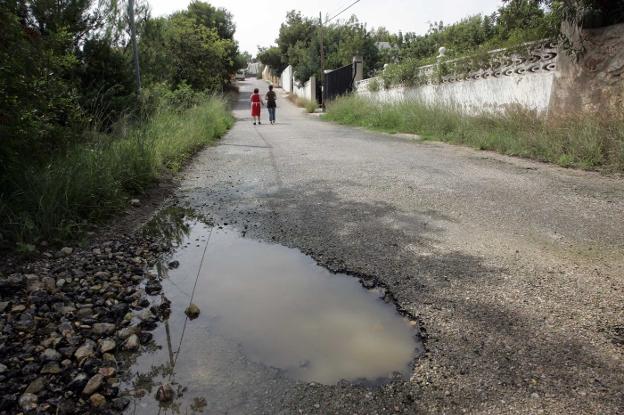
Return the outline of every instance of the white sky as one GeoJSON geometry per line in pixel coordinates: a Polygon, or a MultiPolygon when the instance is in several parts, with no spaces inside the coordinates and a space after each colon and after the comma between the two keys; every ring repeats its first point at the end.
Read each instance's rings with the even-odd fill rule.
{"type": "MultiPolygon", "coordinates": [[[[370,28],[384,26],[392,32],[415,32],[423,35],[427,30],[430,22],[443,20],[446,24],[455,22],[465,17],[479,13],[489,14],[494,11],[502,4],[501,0],[363,0],[339,17],[344,18],[354,14],[370,28]]],[[[328,14],[333,15],[338,11],[353,2],[353,0],[267,0],[206,0],[214,6],[227,8],[233,15],[236,26],[236,39],[239,43],[241,51],[247,51],[253,55],[257,53],[257,46],[271,46],[277,37],[280,25],[285,20],[286,12],[293,9],[300,10],[305,16],[318,16],[320,10],[324,16],[328,14]]],[[[170,0],[149,0],[153,16],[166,15],[186,7],[191,0],[174,1],[170,0]]]]}

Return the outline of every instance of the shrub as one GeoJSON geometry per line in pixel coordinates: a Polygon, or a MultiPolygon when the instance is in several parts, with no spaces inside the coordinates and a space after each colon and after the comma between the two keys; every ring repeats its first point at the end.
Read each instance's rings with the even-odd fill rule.
{"type": "Polygon", "coordinates": [[[378,92],[380,89],[380,83],[378,79],[376,78],[374,78],[368,82],[367,87],[369,92],[374,93],[378,92]]]}
{"type": "Polygon", "coordinates": [[[190,97],[186,90],[164,95],[168,98],[154,112],[148,120],[132,125],[126,121],[115,126],[115,133],[110,135],[94,133],[89,142],[75,144],[42,164],[34,164],[12,171],[8,180],[11,185],[0,194],[0,232],[9,240],[23,243],[46,239],[50,241],[57,239],[74,238],[78,235],[77,230],[84,227],[84,221],[97,222],[107,218],[126,205],[129,197],[144,190],[158,179],[165,171],[178,171],[193,153],[223,135],[232,124],[232,119],[223,100],[215,97],[205,97],[195,105],[184,110],[174,107],[173,102],[187,103],[201,96],[190,97]]]}
{"type": "Polygon", "coordinates": [[[297,96],[293,94],[289,94],[288,97],[289,100],[299,107],[303,108],[309,113],[314,113],[316,110],[318,106],[316,102],[300,97],[297,96]]]}
{"type": "Polygon", "coordinates": [[[381,103],[359,96],[354,95],[340,98],[328,104],[324,119],[350,125],[355,125],[377,130],[418,134],[427,139],[436,139],[452,143],[469,145],[479,149],[492,150],[509,155],[525,157],[561,165],[589,169],[599,169],[624,172],[624,111],[599,114],[570,114],[565,116],[545,118],[533,112],[510,106],[504,114],[484,113],[472,116],[463,115],[449,108],[431,106],[415,101],[407,101],[392,103],[381,103]]]}

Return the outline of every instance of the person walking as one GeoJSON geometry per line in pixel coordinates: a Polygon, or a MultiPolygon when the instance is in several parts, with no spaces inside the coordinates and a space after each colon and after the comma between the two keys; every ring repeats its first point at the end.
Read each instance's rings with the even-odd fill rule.
{"type": "Polygon", "coordinates": [[[257,124],[261,124],[261,105],[264,104],[259,94],[259,89],[255,88],[252,95],[250,97],[251,109],[251,113],[253,120],[253,125],[256,125],[257,120],[257,124]]]}
{"type": "Polygon", "coordinates": [[[275,124],[276,118],[276,94],[273,90],[273,85],[269,85],[269,90],[265,96],[267,104],[267,108],[269,113],[269,120],[271,124],[275,124]]]}

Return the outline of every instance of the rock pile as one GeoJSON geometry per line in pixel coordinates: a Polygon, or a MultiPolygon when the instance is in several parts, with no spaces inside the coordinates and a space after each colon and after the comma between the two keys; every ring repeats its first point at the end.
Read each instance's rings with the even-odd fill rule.
{"type": "Polygon", "coordinates": [[[64,248],[60,251],[44,253],[44,259],[21,269],[14,269],[0,274],[0,414],[27,413],[75,414],[80,413],[118,413],[128,405],[129,399],[119,395],[119,377],[124,372],[121,354],[135,353],[152,338],[150,331],[168,310],[151,305],[146,295],[160,294],[161,286],[156,277],[146,271],[169,246],[146,238],[123,237],[116,241],[106,242],[88,249],[64,248]]]}

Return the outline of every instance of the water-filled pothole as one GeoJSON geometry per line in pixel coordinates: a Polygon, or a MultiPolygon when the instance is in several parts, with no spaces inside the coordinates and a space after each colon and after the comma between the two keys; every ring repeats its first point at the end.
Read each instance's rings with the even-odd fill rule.
{"type": "MultiPolygon", "coordinates": [[[[155,341],[161,347],[140,356],[132,371],[136,373],[135,388],[144,388],[148,393],[136,408],[148,410],[155,405],[153,384],[168,379],[184,388],[191,408],[197,403],[191,399],[206,399],[212,409],[225,411],[252,401],[272,388],[278,388],[295,380],[331,384],[343,380],[376,382],[400,373],[406,375],[419,347],[416,340],[417,330],[408,319],[398,314],[394,306],[383,301],[377,291],[364,289],[355,277],[331,273],[297,250],[242,237],[235,230],[214,228],[195,220],[184,220],[165,232],[182,240],[167,262],[176,261],[176,268],[159,267],[164,294],[172,302],[170,319],[153,333],[155,341]],[[202,312],[196,320],[188,320],[183,313],[191,299],[202,312]]],[[[169,226],[176,221],[163,221],[169,226]]]]}

